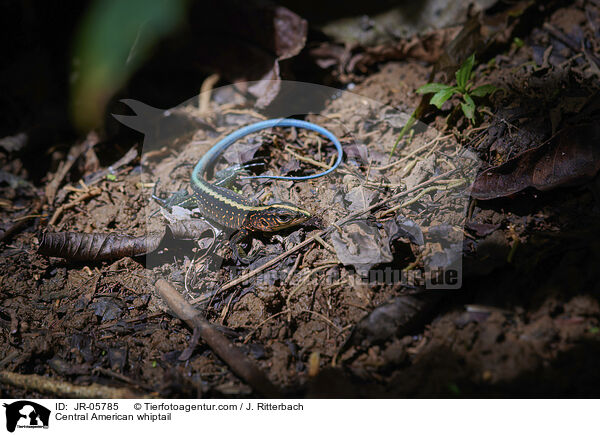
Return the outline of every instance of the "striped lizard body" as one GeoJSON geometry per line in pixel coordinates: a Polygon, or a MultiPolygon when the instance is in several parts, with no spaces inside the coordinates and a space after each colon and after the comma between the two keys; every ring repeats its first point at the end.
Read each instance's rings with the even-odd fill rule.
{"type": "Polygon", "coordinates": [[[204,178],[207,169],[212,166],[223,152],[237,140],[247,135],[263,129],[274,127],[294,127],[303,128],[318,132],[331,140],[336,147],[338,154],[335,164],[324,172],[309,176],[289,177],[262,175],[245,178],[267,178],[289,180],[305,180],[320,177],[334,171],[342,160],[342,152],[341,145],[336,137],[329,131],[315,124],[304,121],[292,119],[273,119],[249,125],[227,136],[212,147],[199,161],[192,172],[191,183],[194,198],[202,214],[207,218],[227,228],[254,231],[272,232],[300,224],[310,218],[310,212],[291,204],[281,203],[266,205],[255,205],[250,201],[242,196],[228,189],[207,182],[204,178]]]}
{"type": "Polygon", "coordinates": [[[204,177],[208,168],[212,166],[224,151],[236,141],[247,135],[263,129],[275,127],[294,127],[308,129],[323,135],[332,141],[338,153],[336,161],[332,167],[321,173],[307,176],[291,177],[264,175],[252,176],[243,178],[267,178],[285,180],[304,180],[317,178],[332,172],[338,167],[342,160],[342,149],[339,140],[329,131],[315,124],[309,122],[293,119],[272,119],[252,124],[236,131],[215,144],[197,163],[192,173],[191,180],[192,193],[191,197],[206,218],[227,228],[240,231],[229,241],[235,257],[241,260],[237,253],[237,247],[236,243],[253,231],[272,232],[291,227],[303,223],[311,217],[310,212],[292,204],[278,203],[267,205],[257,205],[246,198],[226,188],[207,182],[204,177]]]}

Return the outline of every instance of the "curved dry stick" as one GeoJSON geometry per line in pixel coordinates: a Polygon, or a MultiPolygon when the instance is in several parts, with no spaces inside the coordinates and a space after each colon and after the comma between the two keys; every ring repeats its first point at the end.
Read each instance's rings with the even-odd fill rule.
{"type": "Polygon", "coordinates": [[[267,397],[281,397],[281,392],[274,386],[257,366],[222,334],[213,327],[196,309],[192,307],[170,283],[160,278],[155,284],[158,292],[178,318],[184,321],[189,327],[193,328],[208,345],[232,370],[236,374],[258,392],[267,397]]]}
{"type": "MultiPolygon", "coordinates": [[[[10,240],[13,236],[20,232],[22,229],[26,228],[29,222],[26,218],[18,221],[1,234],[0,232],[0,243],[10,240]]],[[[43,199],[38,199],[34,204],[29,213],[29,215],[34,215],[40,213],[42,210],[43,203],[43,199]]]]}
{"type": "Polygon", "coordinates": [[[16,388],[28,391],[35,391],[47,396],[65,398],[109,399],[116,399],[123,398],[127,399],[138,398],[151,398],[152,396],[144,394],[139,394],[127,388],[117,388],[96,384],[85,386],[75,385],[43,376],[31,374],[26,375],[5,371],[0,371],[0,384],[12,386],[16,388]]]}

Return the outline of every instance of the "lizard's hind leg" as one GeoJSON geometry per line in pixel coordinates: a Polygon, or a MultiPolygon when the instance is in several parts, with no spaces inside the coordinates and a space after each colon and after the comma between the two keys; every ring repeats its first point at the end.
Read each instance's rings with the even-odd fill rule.
{"type": "Polygon", "coordinates": [[[161,207],[165,209],[170,213],[172,212],[172,207],[177,206],[185,208],[190,210],[194,209],[197,205],[193,195],[188,193],[187,189],[182,189],[178,191],[171,193],[171,196],[165,199],[158,196],[157,192],[157,188],[160,181],[158,179],[154,186],[151,198],[155,200],[161,207]]]}
{"type": "Polygon", "coordinates": [[[226,188],[230,188],[233,184],[240,176],[243,177],[250,175],[248,168],[259,166],[264,166],[264,163],[251,163],[243,165],[238,164],[231,166],[219,171],[215,175],[216,180],[214,184],[226,188]]]}

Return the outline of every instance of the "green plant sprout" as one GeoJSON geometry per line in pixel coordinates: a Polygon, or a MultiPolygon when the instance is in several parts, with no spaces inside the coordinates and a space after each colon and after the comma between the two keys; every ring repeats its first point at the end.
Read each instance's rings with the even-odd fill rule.
{"type": "Polygon", "coordinates": [[[445,102],[454,95],[458,95],[462,97],[461,108],[463,113],[467,119],[473,123],[475,119],[476,105],[472,97],[483,97],[493,93],[499,89],[494,86],[489,84],[479,86],[473,89],[470,78],[475,61],[475,56],[474,54],[467,58],[455,74],[456,82],[455,86],[438,83],[429,83],[417,89],[417,93],[422,94],[434,93],[429,103],[440,109],[445,102]]]}
{"type": "MultiPolygon", "coordinates": [[[[440,109],[445,102],[454,95],[458,95],[462,97],[461,108],[467,119],[474,123],[476,110],[476,106],[473,97],[483,97],[487,95],[492,94],[499,89],[490,84],[483,85],[473,89],[470,78],[475,61],[475,56],[474,54],[465,60],[456,73],[456,86],[439,83],[429,83],[417,89],[417,93],[422,94],[434,93],[429,103],[440,109]]],[[[421,106],[419,106],[411,115],[408,121],[401,131],[391,150],[389,157],[391,159],[399,143],[406,134],[414,125],[420,116],[421,106]]]]}

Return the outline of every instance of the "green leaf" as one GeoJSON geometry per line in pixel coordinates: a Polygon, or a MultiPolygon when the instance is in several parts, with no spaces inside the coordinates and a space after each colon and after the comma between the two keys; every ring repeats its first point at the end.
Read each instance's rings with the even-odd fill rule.
{"type": "Polygon", "coordinates": [[[524,42],[521,38],[517,37],[514,37],[513,41],[517,48],[520,48],[524,46],[524,42]]]}
{"type": "Polygon", "coordinates": [[[447,386],[448,390],[455,395],[460,395],[461,393],[461,391],[457,384],[456,384],[452,382],[450,383],[448,383],[447,386]]]}
{"type": "Polygon", "coordinates": [[[435,106],[440,110],[442,106],[445,101],[446,101],[456,92],[456,88],[454,87],[450,87],[450,88],[443,90],[442,90],[438,92],[431,98],[430,103],[431,104],[435,106]]]}
{"type": "Polygon", "coordinates": [[[416,115],[416,109],[410,116],[410,117],[407,123],[402,129],[400,132],[398,137],[394,144],[389,156],[390,160],[393,155],[398,145],[402,139],[406,134],[413,126],[417,120],[416,115]]]}
{"type": "Polygon", "coordinates": [[[475,55],[473,54],[468,58],[467,58],[456,73],[455,75],[456,77],[457,85],[461,91],[465,91],[467,83],[471,74],[471,72],[475,62],[475,55]]]}
{"type": "Polygon", "coordinates": [[[452,86],[440,83],[429,83],[422,86],[415,91],[420,94],[436,93],[442,91],[443,91],[449,88],[452,88],[452,86]]]}
{"type": "Polygon", "coordinates": [[[473,121],[474,119],[475,109],[476,107],[474,102],[471,97],[467,94],[466,93],[463,97],[465,101],[464,103],[461,103],[461,107],[464,114],[469,120],[473,121]]]}
{"type": "Polygon", "coordinates": [[[73,38],[74,43],[74,53],[72,57],[74,66],[71,83],[71,109],[76,126],[82,131],[88,131],[101,123],[104,115],[107,103],[147,59],[158,42],[182,25],[185,21],[188,1],[184,0],[169,1],[161,0],[96,0],[89,3],[86,14],[82,17],[78,32],[73,38]]]}
{"type": "Polygon", "coordinates": [[[491,94],[498,90],[498,88],[493,85],[489,84],[485,85],[483,85],[478,87],[474,89],[470,92],[470,95],[476,97],[482,97],[486,95],[491,94]]]}

